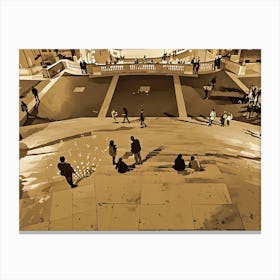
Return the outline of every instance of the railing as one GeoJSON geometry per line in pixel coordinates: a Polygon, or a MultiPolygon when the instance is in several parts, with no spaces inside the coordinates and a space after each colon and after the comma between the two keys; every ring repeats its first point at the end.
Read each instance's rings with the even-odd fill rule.
{"type": "MultiPolygon", "coordinates": [[[[88,64],[87,69],[90,76],[95,76],[115,74],[127,74],[142,73],[147,74],[145,73],[152,74],[174,74],[189,75],[193,75],[193,64],[163,64],[157,63],[159,64],[122,64],[106,65],[102,65],[88,64]]],[[[200,66],[199,73],[201,73],[215,70],[214,69],[214,61],[209,61],[211,62],[206,62],[200,63],[200,66]]]]}

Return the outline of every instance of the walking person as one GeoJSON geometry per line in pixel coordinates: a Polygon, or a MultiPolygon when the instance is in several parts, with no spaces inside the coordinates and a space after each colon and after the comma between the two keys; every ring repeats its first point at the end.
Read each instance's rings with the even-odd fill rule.
{"type": "Polygon", "coordinates": [[[40,101],[38,95],[38,91],[33,85],[31,91],[32,91],[32,95],[33,94],[36,101],[37,102],[39,103],[40,101]]]}
{"type": "Polygon", "coordinates": [[[65,162],[65,158],[66,157],[62,156],[60,157],[60,161],[57,166],[60,171],[60,175],[65,177],[69,185],[73,188],[77,187],[77,185],[73,183],[72,174],[75,173],[76,173],[70,164],[65,162]]]}
{"type": "Polygon", "coordinates": [[[129,124],[130,122],[128,118],[128,111],[126,107],[124,107],[123,110],[124,114],[123,112],[124,120],[123,118],[123,122],[124,124],[126,119],[129,124]]]}
{"type": "Polygon", "coordinates": [[[215,109],[211,109],[213,110],[210,112],[209,122],[208,126],[211,126],[216,117],[216,114],[215,109]]]}
{"type": "Polygon", "coordinates": [[[215,75],[211,81],[212,89],[214,89],[216,82],[216,78],[215,75]]]}
{"type": "Polygon", "coordinates": [[[134,156],[135,160],[135,164],[141,164],[142,162],[140,151],[141,151],[141,146],[139,140],[134,138],[134,136],[131,136],[132,143],[131,144],[131,151],[134,156]]]}
{"type": "Polygon", "coordinates": [[[112,158],[112,161],[113,165],[116,165],[115,159],[117,154],[117,147],[112,139],[109,143],[109,154],[112,158]]]}
{"type": "Polygon", "coordinates": [[[83,63],[83,69],[86,75],[87,73],[87,65],[86,61],[83,61],[82,65],[83,63]]]}
{"type": "Polygon", "coordinates": [[[227,118],[226,116],[227,126],[231,125],[230,124],[231,119],[232,121],[233,116],[231,112],[227,112],[227,118]]]}
{"type": "Polygon", "coordinates": [[[23,101],[21,101],[21,110],[24,112],[26,112],[26,117],[29,118],[32,116],[28,111],[28,105],[23,101]]]}
{"type": "Polygon", "coordinates": [[[145,121],[144,111],[145,110],[141,109],[140,116],[140,126],[141,128],[146,127],[147,127],[147,126],[144,121],[145,121]]]}
{"type": "Polygon", "coordinates": [[[115,123],[117,123],[117,119],[116,118],[118,115],[117,111],[115,111],[114,108],[111,112],[111,115],[114,120],[115,123]]]}
{"type": "Polygon", "coordinates": [[[84,73],[84,67],[82,59],[80,62],[80,68],[83,75],[84,73]]]}

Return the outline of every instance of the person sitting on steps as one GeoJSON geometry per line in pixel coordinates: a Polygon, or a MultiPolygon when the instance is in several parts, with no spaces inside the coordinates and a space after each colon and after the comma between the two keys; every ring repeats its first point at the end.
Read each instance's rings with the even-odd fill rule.
{"type": "Polygon", "coordinates": [[[115,168],[116,168],[119,173],[125,173],[133,169],[133,168],[128,166],[122,159],[123,158],[119,158],[119,159],[117,163],[115,168]]]}
{"type": "Polygon", "coordinates": [[[197,159],[196,160],[194,156],[191,156],[191,159],[189,163],[189,168],[194,169],[196,171],[203,171],[205,170],[201,165],[197,159]]]}
{"type": "Polygon", "coordinates": [[[182,171],[185,170],[185,162],[183,158],[182,159],[182,154],[179,154],[175,160],[173,167],[174,169],[178,171],[182,171]]]}

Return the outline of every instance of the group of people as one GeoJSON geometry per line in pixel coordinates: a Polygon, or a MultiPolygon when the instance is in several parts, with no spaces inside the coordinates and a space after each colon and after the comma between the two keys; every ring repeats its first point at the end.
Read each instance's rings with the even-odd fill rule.
{"type": "MultiPolygon", "coordinates": [[[[221,126],[225,126],[225,123],[228,127],[229,126],[232,119],[233,119],[233,115],[232,113],[228,111],[224,111],[222,115],[220,117],[220,122],[221,126]]],[[[216,113],[215,109],[211,109],[213,110],[211,111],[209,117],[209,121],[208,126],[211,126],[213,123],[216,117],[216,113]]]]}
{"type": "MultiPolygon", "coordinates": [[[[140,111],[140,117],[139,115],[140,124],[140,128],[144,128],[148,126],[146,125],[145,120],[144,109],[142,108],[140,111]]],[[[130,123],[130,120],[128,118],[128,111],[126,107],[123,107],[123,119],[122,123],[126,123],[124,122],[130,123]]],[[[111,112],[111,115],[115,123],[117,123],[117,119],[118,113],[114,108],[111,112]]]]}
{"type": "MultiPolygon", "coordinates": [[[[134,167],[129,166],[124,162],[122,158],[119,158],[118,162],[116,162],[117,151],[117,147],[114,141],[115,140],[110,140],[109,145],[109,150],[108,148],[109,154],[112,158],[112,164],[116,166],[115,167],[119,173],[124,173],[128,171],[134,167]]],[[[130,137],[131,141],[131,152],[134,156],[135,162],[132,166],[139,165],[137,164],[142,164],[141,151],[142,148],[141,147],[140,141],[133,136],[130,137]]]]}
{"type": "Polygon", "coordinates": [[[188,165],[185,164],[185,160],[183,159],[182,154],[179,154],[175,160],[173,167],[176,171],[184,171],[186,167],[188,167],[195,170],[196,171],[203,171],[205,170],[204,167],[202,167],[199,161],[193,156],[191,156],[190,160],[188,165]]]}
{"type": "Polygon", "coordinates": [[[86,64],[85,60],[81,60],[80,62],[80,66],[82,73],[83,74],[87,74],[87,62],[86,64]]]}

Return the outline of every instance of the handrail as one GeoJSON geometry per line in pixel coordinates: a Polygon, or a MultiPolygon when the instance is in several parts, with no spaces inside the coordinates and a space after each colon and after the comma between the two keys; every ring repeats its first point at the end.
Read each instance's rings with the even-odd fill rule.
{"type": "MultiPolygon", "coordinates": [[[[155,64],[148,63],[130,64],[124,63],[126,64],[112,64],[104,65],[88,64],[87,69],[88,73],[92,76],[97,76],[109,74],[125,74],[138,73],[171,74],[180,74],[193,75],[194,73],[193,64],[174,64],[154,63],[155,64]]],[[[204,62],[200,63],[199,73],[207,72],[215,70],[214,65],[214,61],[210,61],[208,62],[204,62]]]]}

